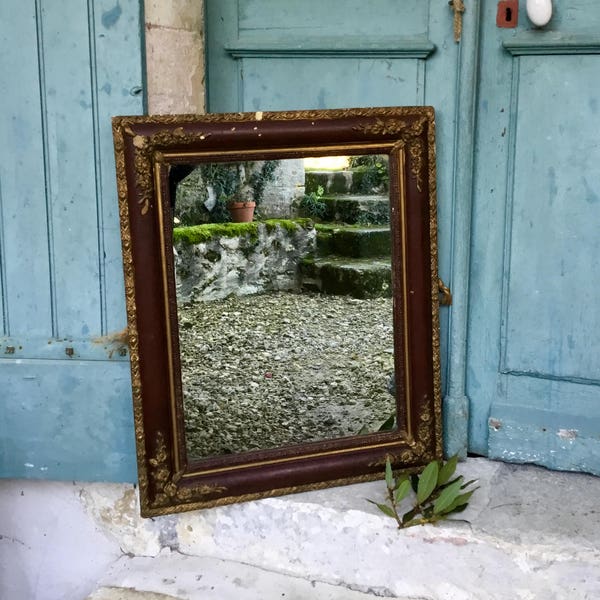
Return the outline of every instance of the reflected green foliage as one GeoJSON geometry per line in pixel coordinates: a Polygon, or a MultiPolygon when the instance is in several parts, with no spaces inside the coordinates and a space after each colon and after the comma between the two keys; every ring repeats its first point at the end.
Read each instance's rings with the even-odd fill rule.
{"type": "Polygon", "coordinates": [[[375,191],[384,192],[389,189],[389,182],[388,161],[387,156],[379,155],[350,156],[349,165],[353,171],[352,186],[352,192],[356,193],[369,194],[375,191]]]}
{"type": "Polygon", "coordinates": [[[304,195],[299,204],[302,213],[306,216],[322,219],[325,217],[327,210],[327,205],[322,199],[324,192],[324,187],[319,185],[317,190],[304,195]]]}

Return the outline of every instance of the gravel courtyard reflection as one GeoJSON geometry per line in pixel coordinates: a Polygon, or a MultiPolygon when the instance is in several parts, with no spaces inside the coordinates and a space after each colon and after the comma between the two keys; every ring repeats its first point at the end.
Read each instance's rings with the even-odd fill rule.
{"type": "Polygon", "coordinates": [[[315,294],[274,293],[230,298],[223,300],[180,306],[180,332],[187,447],[190,456],[200,457],[268,448],[351,435],[376,430],[395,410],[395,402],[390,389],[393,360],[392,298],[361,299],[315,294]]]}

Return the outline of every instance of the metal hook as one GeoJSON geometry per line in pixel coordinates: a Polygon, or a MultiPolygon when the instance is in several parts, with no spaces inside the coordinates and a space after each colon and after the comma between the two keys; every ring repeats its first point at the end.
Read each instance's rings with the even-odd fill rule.
{"type": "Polygon", "coordinates": [[[440,296],[439,301],[440,305],[448,306],[452,304],[452,295],[451,291],[449,287],[445,285],[440,277],[438,280],[438,288],[440,296]]]}

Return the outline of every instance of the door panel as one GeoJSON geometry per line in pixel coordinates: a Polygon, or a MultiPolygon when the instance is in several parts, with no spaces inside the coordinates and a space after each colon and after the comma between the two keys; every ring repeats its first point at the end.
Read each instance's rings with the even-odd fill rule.
{"type": "Polygon", "coordinates": [[[340,36],[354,35],[362,41],[367,36],[402,36],[423,34],[427,32],[429,3],[421,0],[403,0],[400,7],[397,0],[345,0],[341,10],[332,3],[321,0],[303,0],[302,2],[274,0],[240,0],[238,17],[239,21],[239,30],[241,35],[256,35],[264,40],[265,34],[269,36],[277,35],[286,36],[295,35],[304,40],[314,37],[325,37],[334,34],[340,36]]]}
{"type": "Polygon", "coordinates": [[[599,233],[600,189],[600,145],[595,134],[585,133],[600,126],[596,94],[600,89],[595,80],[600,68],[600,57],[567,55],[549,58],[542,56],[523,56],[519,64],[514,175],[513,206],[510,239],[511,255],[506,303],[506,333],[504,352],[504,370],[560,378],[588,378],[600,380],[599,342],[597,333],[600,329],[600,311],[590,310],[594,305],[595,281],[600,281],[600,237],[599,233]]]}
{"type": "Polygon", "coordinates": [[[269,109],[280,110],[310,106],[314,108],[324,108],[336,105],[340,88],[344,93],[344,101],[347,106],[366,107],[380,105],[384,98],[399,98],[399,104],[423,105],[424,82],[416,59],[326,58],[314,59],[299,58],[277,59],[244,59],[242,63],[243,83],[242,101],[245,110],[262,110],[268,97],[269,109]],[[294,77],[288,81],[290,71],[294,73],[294,77]]]}
{"type": "MultiPolygon", "coordinates": [[[[453,198],[457,188],[455,166],[471,154],[462,150],[460,144],[468,143],[469,131],[461,142],[457,141],[456,132],[460,118],[457,105],[457,88],[464,80],[471,88],[476,64],[471,59],[471,45],[461,54],[461,47],[453,41],[453,14],[447,4],[420,0],[368,0],[351,0],[342,4],[317,0],[240,0],[206,0],[207,72],[208,109],[212,112],[223,112],[432,104],[436,108],[439,269],[443,280],[451,285],[453,275],[457,281],[466,276],[466,269],[451,275],[452,238],[460,245],[465,233],[460,226],[462,219],[453,220],[453,198]]],[[[449,310],[441,308],[442,379],[445,386],[449,356],[449,310]]],[[[461,332],[451,337],[457,348],[456,361],[464,370],[464,359],[457,358],[465,346],[461,332]]],[[[464,17],[468,27],[474,32],[474,18],[478,11],[474,10],[464,17]]],[[[461,412],[455,423],[466,432],[466,414],[461,412]]],[[[456,436],[458,447],[466,450],[466,434],[456,436]]],[[[462,182],[470,190],[470,170],[467,166],[462,182]]],[[[464,376],[456,387],[461,400],[464,395],[464,376]]],[[[470,200],[461,196],[463,204],[470,200]]]]}
{"type": "Polygon", "coordinates": [[[44,179],[43,126],[40,110],[40,79],[38,73],[38,51],[35,43],[23,43],[23,40],[37,40],[38,33],[30,4],[20,2],[2,2],[0,6],[0,24],[10,23],[10,27],[2,27],[1,35],[0,70],[9,81],[17,80],[19,84],[10,86],[10,93],[2,93],[2,117],[0,121],[0,138],[2,142],[0,153],[0,256],[3,335],[18,335],[28,332],[32,335],[52,336],[51,317],[50,271],[48,259],[31,260],[31,256],[44,257],[47,253],[47,226],[44,179]],[[30,286],[31,281],[41,282],[39,286],[30,286]],[[32,65],[29,70],[22,65],[32,65]],[[19,277],[22,272],[28,277],[19,277]]]}
{"type": "Polygon", "coordinates": [[[480,78],[472,248],[467,392],[471,402],[470,449],[475,452],[518,462],[534,462],[555,468],[600,472],[600,418],[599,317],[594,296],[595,283],[600,275],[600,248],[599,225],[600,175],[596,167],[600,160],[598,100],[600,96],[600,36],[587,35],[591,21],[598,18],[598,8],[583,0],[564,10],[558,6],[549,31],[531,32],[523,6],[517,30],[499,30],[494,25],[496,2],[484,3],[482,26],[482,66],[480,78]]]}

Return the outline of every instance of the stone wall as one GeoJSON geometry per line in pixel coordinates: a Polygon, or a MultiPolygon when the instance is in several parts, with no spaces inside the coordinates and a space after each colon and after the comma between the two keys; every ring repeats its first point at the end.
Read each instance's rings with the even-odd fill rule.
{"type": "Polygon", "coordinates": [[[144,0],[145,16],[146,65],[147,75],[147,98],[149,114],[205,113],[204,27],[204,2],[200,0],[144,0]]]}
{"type": "Polygon", "coordinates": [[[274,173],[274,180],[266,185],[263,197],[260,206],[260,211],[263,218],[284,218],[288,219],[295,216],[294,204],[300,200],[304,195],[305,189],[305,174],[304,163],[302,159],[281,160],[278,166],[274,173]]]}
{"type": "MultiPolygon", "coordinates": [[[[282,221],[241,224],[206,225],[204,231],[224,231],[196,244],[181,240],[175,243],[175,260],[177,295],[180,302],[222,299],[232,294],[243,295],[282,290],[296,290],[299,286],[299,261],[316,248],[316,232],[311,222],[306,220],[282,221]]],[[[190,231],[198,228],[184,228],[190,231]]]]}
{"type": "MultiPolygon", "coordinates": [[[[257,208],[257,212],[261,219],[289,219],[297,216],[297,206],[305,192],[304,178],[305,178],[304,164],[302,159],[291,159],[278,161],[271,179],[266,181],[263,193],[257,208]]],[[[191,225],[211,222],[214,218],[214,213],[211,215],[216,203],[218,194],[213,184],[203,181],[201,169],[197,168],[193,171],[178,184],[176,195],[176,206],[175,215],[183,225],[191,225]]],[[[251,168],[251,173],[259,173],[264,162],[258,160],[251,168]]]]}

